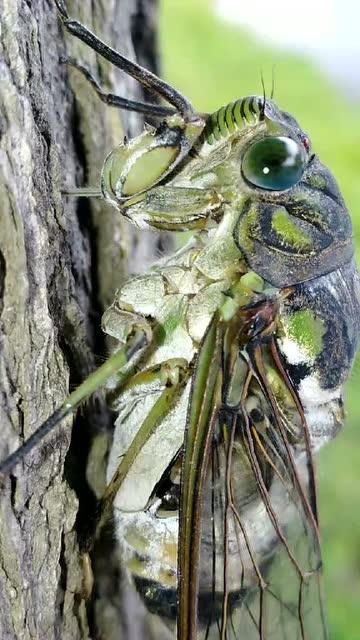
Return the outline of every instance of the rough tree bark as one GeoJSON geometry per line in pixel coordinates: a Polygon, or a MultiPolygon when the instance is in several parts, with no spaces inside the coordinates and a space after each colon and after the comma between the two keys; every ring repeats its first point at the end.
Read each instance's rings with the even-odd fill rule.
{"type": "MultiPolygon", "coordinates": [[[[141,89],[79,42],[64,35],[52,0],[0,0],[0,385],[0,458],[14,450],[66,397],[69,384],[73,388],[97,364],[93,354],[101,355],[107,352],[99,328],[100,316],[127,272],[129,255],[132,270],[139,270],[152,255],[160,239],[154,236],[139,236],[102,202],[64,198],[61,194],[62,185],[97,184],[104,157],[123,137],[141,131],[141,118],[105,107],[78,73],[59,64],[59,58],[66,52],[90,65],[111,92],[141,98],[141,89]]],[[[118,567],[106,540],[100,544],[97,555],[95,600],[86,603],[82,596],[82,573],[79,561],[78,534],[94,502],[94,493],[100,493],[104,480],[97,464],[105,450],[105,428],[109,420],[103,403],[97,398],[78,416],[71,436],[71,419],[12,470],[11,477],[0,480],[0,640],[59,640],[93,638],[111,639],[146,637],[137,607],[135,626],[128,622],[117,606],[118,567]],[[89,474],[92,479],[92,489],[87,485],[85,468],[91,433],[100,430],[89,474]]],[[[141,63],[153,68],[156,61],[156,0],[67,0],[68,11],[129,57],[141,56],[141,63]]]]}

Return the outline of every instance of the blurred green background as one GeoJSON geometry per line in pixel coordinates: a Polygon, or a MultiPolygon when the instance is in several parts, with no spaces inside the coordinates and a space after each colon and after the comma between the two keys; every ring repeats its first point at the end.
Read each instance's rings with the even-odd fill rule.
{"type": "MultiPolygon", "coordinates": [[[[360,109],[330,83],[307,59],[264,45],[240,29],[217,18],[212,9],[211,0],[161,0],[160,35],[164,77],[185,94],[200,111],[211,111],[241,96],[262,93],[260,75],[262,70],[270,93],[272,68],[275,64],[275,98],[280,107],[292,113],[311,137],[313,148],[332,170],[337,179],[352,216],[359,256],[360,241],[360,109]]],[[[346,399],[348,414],[346,427],[336,439],[321,452],[318,467],[319,495],[325,570],[325,585],[330,625],[331,640],[360,640],[360,419],[360,362],[355,365],[351,381],[347,384],[346,399]]]]}

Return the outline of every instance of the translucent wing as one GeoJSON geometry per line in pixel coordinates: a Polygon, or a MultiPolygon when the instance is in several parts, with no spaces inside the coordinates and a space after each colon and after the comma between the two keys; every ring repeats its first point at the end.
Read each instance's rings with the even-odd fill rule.
{"type": "MultiPolygon", "coordinates": [[[[283,366],[273,337],[262,342],[259,338],[244,345],[230,339],[225,329],[221,337],[212,329],[214,336],[211,343],[202,347],[203,353],[208,349],[214,354],[208,370],[209,379],[203,372],[200,388],[196,388],[199,371],[195,376],[195,391],[202,414],[207,400],[205,390],[211,388],[212,405],[207,407],[208,429],[198,429],[197,434],[204,432],[202,454],[186,462],[186,448],[183,474],[193,473],[201,482],[191,485],[192,496],[184,497],[183,504],[192,504],[192,515],[182,513],[179,562],[180,580],[179,638],[242,640],[326,640],[327,636],[321,593],[321,558],[317,522],[316,501],[309,434],[300,403],[283,366]],[[216,361],[221,362],[219,376],[215,375],[216,361]],[[189,561],[184,572],[184,557],[189,561]],[[217,394],[217,385],[221,385],[221,393],[217,394]]],[[[186,446],[194,451],[189,439],[186,446]]]]}
{"type": "Polygon", "coordinates": [[[320,559],[316,537],[301,506],[280,485],[275,478],[269,479],[266,496],[261,493],[256,475],[248,464],[249,452],[241,451],[239,443],[235,443],[231,472],[232,498],[227,501],[226,454],[222,446],[214,442],[211,464],[212,468],[204,496],[203,528],[202,533],[198,638],[219,638],[255,640],[262,639],[271,640],[327,638],[321,600],[320,559]],[[274,515],[274,523],[268,512],[266,502],[274,515]]]}

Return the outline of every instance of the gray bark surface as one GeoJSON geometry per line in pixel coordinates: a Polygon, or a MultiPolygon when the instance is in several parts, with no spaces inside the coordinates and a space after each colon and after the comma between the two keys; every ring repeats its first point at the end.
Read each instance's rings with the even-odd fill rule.
{"type": "MultiPolygon", "coordinates": [[[[143,98],[139,87],[72,37],[65,35],[52,0],[0,0],[0,456],[2,460],[24,440],[62,403],[70,388],[74,388],[107,353],[99,327],[101,314],[126,275],[130,258],[130,270],[141,270],[153,255],[159,239],[155,236],[134,233],[115,212],[100,200],[76,199],[60,195],[62,186],[97,185],[102,164],[107,153],[127,135],[134,135],[142,129],[142,118],[106,107],[76,71],[68,69],[58,61],[65,52],[86,63],[112,92],[134,98],[143,98]]],[[[82,570],[79,559],[79,532],[94,505],[94,493],[101,493],[109,416],[100,395],[78,414],[71,432],[72,419],[62,425],[0,482],[0,640],[73,640],[89,638],[113,639],[146,637],[140,606],[126,604],[126,616],[120,607],[125,595],[119,593],[120,572],[110,534],[99,543],[94,561],[96,590],[88,603],[83,599],[82,570]],[[87,454],[94,434],[98,431],[88,473],[93,488],[86,481],[87,454]]],[[[156,60],[156,5],[138,0],[67,0],[68,11],[114,47],[134,59],[138,50],[142,64],[152,68],[156,60]]]]}

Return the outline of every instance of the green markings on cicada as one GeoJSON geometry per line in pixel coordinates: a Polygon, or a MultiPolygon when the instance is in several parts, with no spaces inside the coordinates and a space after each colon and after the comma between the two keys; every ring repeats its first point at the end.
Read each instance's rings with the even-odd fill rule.
{"type": "Polygon", "coordinates": [[[312,252],[314,248],[314,239],[300,225],[299,220],[294,216],[290,216],[285,207],[280,206],[276,208],[270,206],[260,207],[255,203],[245,203],[242,210],[242,214],[237,225],[235,242],[237,240],[241,247],[247,254],[254,251],[254,240],[265,245],[266,235],[268,238],[268,244],[270,247],[270,242],[279,249],[283,251],[289,251],[293,254],[308,254],[312,252]]]}
{"type": "Polygon", "coordinates": [[[259,234],[259,228],[258,211],[256,205],[247,201],[243,205],[239,207],[239,211],[240,215],[236,226],[234,230],[234,239],[235,243],[245,254],[245,256],[252,253],[254,249],[254,240],[259,234]]]}
{"type": "Polygon", "coordinates": [[[220,317],[225,321],[230,321],[239,310],[241,308],[251,303],[255,295],[262,293],[264,289],[264,281],[259,275],[252,271],[250,271],[240,277],[239,281],[230,289],[224,302],[220,309],[220,317]]]}
{"type": "Polygon", "coordinates": [[[273,212],[271,223],[272,229],[285,244],[292,247],[296,251],[300,253],[306,251],[311,251],[313,248],[313,239],[302,229],[298,225],[294,223],[284,207],[280,207],[273,212]]]}
{"type": "Polygon", "coordinates": [[[262,119],[263,111],[263,99],[255,96],[250,96],[228,104],[222,107],[217,111],[213,113],[208,117],[202,138],[210,145],[217,141],[230,135],[236,131],[250,125],[256,125],[262,119]]]}
{"type": "Polygon", "coordinates": [[[324,345],[323,339],[327,330],[323,320],[319,317],[310,309],[302,309],[294,312],[287,316],[286,321],[282,325],[283,330],[286,337],[296,343],[301,350],[305,353],[309,361],[314,362],[321,353],[324,345]]]}

